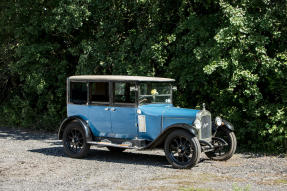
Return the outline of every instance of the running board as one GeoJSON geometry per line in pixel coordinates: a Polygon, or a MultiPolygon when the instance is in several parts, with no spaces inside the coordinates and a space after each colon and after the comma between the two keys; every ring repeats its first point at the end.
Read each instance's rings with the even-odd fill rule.
{"type": "Polygon", "coordinates": [[[111,147],[115,147],[129,149],[140,149],[140,147],[135,147],[137,146],[133,147],[132,144],[133,143],[128,143],[128,142],[120,144],[117,144],[109,142],[104,142],[100,141],[98,142],[94,141],[91,141],[87,142],[88,144],[95,145],[101,147],[106,147],[110,146],[111,147]]]}

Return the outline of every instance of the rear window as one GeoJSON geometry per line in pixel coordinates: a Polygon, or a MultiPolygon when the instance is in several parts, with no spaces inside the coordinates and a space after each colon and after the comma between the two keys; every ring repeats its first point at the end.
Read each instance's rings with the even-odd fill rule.
{"type": "Polygon", "coordinates": [[[79,104],[86,104],[87,102],[87,83],[81,82],[71,82],[70,85],[70,103],[79,104]]]}

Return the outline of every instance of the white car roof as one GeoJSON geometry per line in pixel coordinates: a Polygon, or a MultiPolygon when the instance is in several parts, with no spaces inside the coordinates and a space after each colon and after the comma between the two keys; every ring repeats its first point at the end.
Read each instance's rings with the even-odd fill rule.
{"type": "Polygon", "coordinates": [[[175,80],[170,78],[154,77],[138,76],[134,76],[116,75],[80,75],[76,76],[71,76],[67,79],[71,80],[80,81],[86,80],[97,81],[97,80],[102,81],[130,81],[149,82],[174,82],[175,80]]]}

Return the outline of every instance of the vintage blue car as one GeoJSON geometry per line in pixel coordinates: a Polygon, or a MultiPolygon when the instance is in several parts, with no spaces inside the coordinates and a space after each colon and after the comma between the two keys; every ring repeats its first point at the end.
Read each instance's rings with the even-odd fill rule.
{"type": "Polygon", "coordinates": [[[89,150],[91,145],[106,147],[113,152],[121,152],[127,149],[149,149],[160,148],[164,150],[168,162],[175,168],[190,168],[197,164],[200,158],[200,154],[203,152],[210,158],[216,160],[226,160],[232,157],[236,149],[236,138],[234,132],[234,127],[228,122],[219,117],[212,120],[210,112],[206,110],[204,104],[202,110],[198,110],[175,107],[172,103],[173,90],[177,89],[172,86],[174,79],[154,77],[103,75],[82,75],[80,76],[72,76],[67,79],[67,113],[68,117],[61,123],[58,135],[60,140],[63,140],[64,152],[69,156],[75,158],[82,158],[86,156],[89,150]]]}

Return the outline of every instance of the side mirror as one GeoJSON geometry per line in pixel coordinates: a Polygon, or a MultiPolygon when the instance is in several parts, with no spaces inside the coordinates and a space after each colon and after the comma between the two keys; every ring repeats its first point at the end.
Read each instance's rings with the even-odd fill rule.
{"type": "Polygon", "coordinates": [[[173,86],[172,89],[173,91],[177,91],[177,87],[175,86],[173,86]]]}
{"type": "Polygon", "coordinates": [[[138,91],[138,88],[135,86],[131,86],[130,89],[130,91],[138,91]]]}

